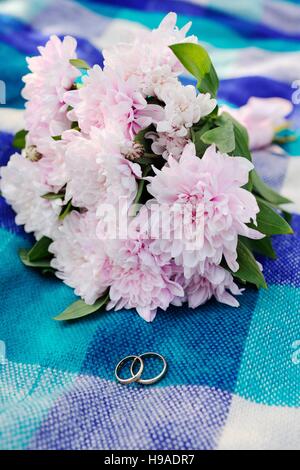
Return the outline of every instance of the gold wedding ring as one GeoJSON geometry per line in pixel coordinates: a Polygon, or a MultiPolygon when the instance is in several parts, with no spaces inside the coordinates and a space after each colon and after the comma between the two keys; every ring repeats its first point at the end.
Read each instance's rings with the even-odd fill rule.
{"type": "Polygon", "coordinates": [[[142,359],[138,356],[130,355],[121,360],[117,365],[115,369],[115,375],[118,381],[122,384],[129,384],[138,381],[141,376],[144,369],[144,363],[142,359]],[[123,367],[129,359],[133,359],[134,362],[139,360],[140,366],[140,367],[136,374],[132,374],[130,378],[124,379],[119,376],[119,372],[123,367]]]}
{"type": "Polygon", "coordinates": [[[162,379],[166,373],[167,369],[167,363],[164,357],[158,353],[152,352],[147,352],[138,356],[130,355],[122,359],[117,365],[115,369],[115,375],[117,380],[122,384],[129,384],[135,382],[139,383],[143,385],[150,385],[156,383],[162,379]],[[141,377],[144,370],[144,363],[143,359],[148,357],[158,357],[162,362],[163,367],[160,373],[154,377],[147,379],[142,379],[141,377]],[[132,362],[130,367],[131,377],[124,379],[120,378],[119,372],[123,367],[131,358],[132,362]],[[140,365],[138,372],[134,373],[134,368],[138,361],[140,365]]]}

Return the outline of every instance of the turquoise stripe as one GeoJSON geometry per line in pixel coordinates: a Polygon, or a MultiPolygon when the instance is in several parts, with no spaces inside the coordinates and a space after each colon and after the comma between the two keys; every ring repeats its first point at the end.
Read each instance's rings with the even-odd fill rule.
{"type": "Polygon", "coordinates": [[[12,2],[11,0],[0,0],[0,14],[8,15],[12,15],[29,23],[33,20],[32,19],[42,12],[42,10],[50,4],[52,0],[26,0],[28,1],[21,0],[12,2]]]}
{"type": "Polygon", "coordinates": [[[300,131],[298,130],[297,134],[296,132],[297,139],[296,141],[290,142],[284,145],[283,147],[287,154],[291,156],[300,157],[300,131]]]}
{"type": "MultiPolygon", "coordinates": [[[[193,25],[191,29],[191,33],[197,35],[201,41],[209,43],[219,48],[234,48],[239,49],[247,47],[257,47],[265,50],[286,52],[299,51],[299,41],[276,39],[260,39],[246,38],[241,36],[236,32],[218,22],[209,19],[192,16],[179,15],[178,25],[182,26],[189,21],[193,20],[193,25]]],[[[78,2],[100,15],[103,15],[117,20],[121,19],[140,23],[152,29],[156,27],[165,15],[165,12],[146,12],[132,9],[116,7],[109,5],[97,4],[84,0],[79,0],[78,2]]]]}
{"type": "Polygon", "coordinates": [[[263,6],[262,2],[265,0],[251,0],[251,7],[249,4],[249,0],[226,0],[226,2],[223,0],[208,0],[208,7],[214,8],[227,13],[247,19],[247,20],[260,21],[263,15],[263,6]]]}
{"type": "Polygon", "coordinates": [[[293,358],[295,351],[293,344],[300,339],[300,288],[271,285],[267,291],[261,290],[256,305],[246,343],[237,381],[237,385],[234,393],[258,403],[277,406],[300,406],[300,393],[299,389],[300,379],[300,364],[296,364],[293,358]]]}
{"type": "Polygon", "coordinates": [[[289,3],[299,6],[299,0],[281,0],[281,2],[285,3],[289,3]]]}
{"type": "Polygon", "coordinates": [[[62,311],[75,300],[73,291],[56,278],[44,276],[34,270],[25,267],[19,259],[18,254],[19,249],[29,244],[24,239],[3,229],[0,229],[0,245],[1,263],[0,292],[5,293],[1,299],[1,324],[0,339],[6,343],[7,358],[12,361],[25,363],[38,364],[72,372],[79,371],[85,358],[87,349],[99,324],[99,315],[92,316],[83,321],[65,324],[51,319],[62,311]]]}
{"type": "Polygon", "coordinates": [[[0,61],[1,65],[0,76],[0,80],[3,80],[6,84],[7,106],[17,108],[24,108],[24,102],[21,96],[21,91],[24,85],[21,79],[28,71],[26,60],[24,55],[19,52],[14,48],[0,41],[0,61]]]}

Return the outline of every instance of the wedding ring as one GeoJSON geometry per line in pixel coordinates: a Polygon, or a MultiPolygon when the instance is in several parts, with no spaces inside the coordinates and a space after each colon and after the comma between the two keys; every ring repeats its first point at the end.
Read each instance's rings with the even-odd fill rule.
{"type": "Polygon", "coordinates": [[[129,384],[135,382],[139,380],[143,372],[144,368],[144,363],[140,356],[130,355],[121,360],[117,365],[115,369],[115,375],[117,380],[122,384],[129,384]],[[119,376],[119,372],[122,368],[124,365],[129,359],[133,359],[132,365],[130,370],[132,375],[128,378],[127,379],[123,379],[119,376]],[[135,361],[139,361],[140,365],[140,367],[137,373],[135,374],[133,373],[132,368],[133,364],[137,362],[135,361]]]}
{"type": "MultiPolygon", "coordinates": [[[[140,379],[142,378],[135,379],[135,381],[141,384],[146,385],[154,384],[155,383],[162,379],[162,378],[165,374],[167,370],[167,363],[164,357],[161,355],[157,353],[153,352],[147,352],[145,353],[140,355],[139,358],[152,357],[157,357],[161,360],[163,364],[163,368],[161,372],[156,376],[152,378],[148,379],[140,379]]],[[[134,366],[136,362],[136,358],[135,358],[131,365],[130,371],[131,371],[132,376],[134,376],[134,366]]]]}

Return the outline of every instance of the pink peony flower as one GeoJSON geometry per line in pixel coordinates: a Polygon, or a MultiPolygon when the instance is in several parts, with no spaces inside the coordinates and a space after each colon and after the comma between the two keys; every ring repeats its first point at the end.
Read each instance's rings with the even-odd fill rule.
{"type": "Polygon", "coordinates": [[[107,130],[92,128],[90,137],[85,137],[77,132],[77,136],[67,146],[65,159],[66,163],[66,172],[68,182],[66,188],[66,201],[72,199],[73,204],[77,207],[95,210],[102,204],[108,203],[112,206],[117,204],[121,198],[126,198],[129,204],[133,202],[137,191],[137,185],[136,178],[141,178],[141,168],[138,164],[128,161],[121,153],[121,148],[125,141],[119,134],[111,130],[107,130]]]}
{"type": "Polygon", "coordinates": [[[29,145],[38,145],[40,140],[52,136],[60,135],[63,131],[70,128],[70,123],[67,117],[67,106],[63,98],[66,91],[71,88],[75,80],[81,73],[69,63],[70,59],[76,58],[76,40],[68,36],[62,41],[56,36],[52,36],[44,47],[39,47],[40,56],[33,57],[27,59],[28,65],[31,72],[23,78],[25,85],[23,92],[23,97],[28,101],[26,104],[25,119],[26,129],[29,131],[28,140],[29,145]]]}
{"type": "Polygon", "coordinates": [[[135,308],[141,317],[150,322],[154,320],[158,308],[166,310],[171,302],[176,298],[183,297],[183,290],[179,283],[170,279],[173,272],[171,263],[162,264],[160,258],[152,254],[150,248],[150,241],[144,239],[137,234],[136,238],[129,238],[125,240],[117,240],[107,245],[109,254],[112,262],[110,297],[110,302],[106,308],[118,310],[124,308],[128,309],[135,308]]]}
{"type": "Polygon", "coordinates": [[[231,274],[220,266],[209,263],[205,263],[205,266],[203,274],[196,273],[189,279],[185,279],[183,271],[180,267],[176,267],[175,272],[174,280],[183,287],[185,294],[183,298],[176,298],[172,303],[177,306],[180,306],[187,301],[190,308],[196,308],[206,302],[213,297],[218,301],[233,307],[239,307],[239,302],[231,295],[241,295],[243,289],[240,289],[235,283],[231,274]]]}
{"type": "Polygon", "coordinates": [[[49,250],[55,257],[51,263],[52,267],[57,270],[56,275],[68,285],[75,289],[75,294],[83,298],[87,304],[92,304],[104,294],[110,284],[110,276],[111,266],[108,257],[106,256],[103,242],[96,237],[96,229],[99,222],[93,212],[87,212],[83,214],[74,211],[66,217],[59,229],[55,237],[54,242],[50,245],[49,250]]]}
{"type": "Polygon", "coordinates": [[[222,107],[220,111],[226,111],[245,126],[249,135],[249,145],[251,150],[257,150],[269,146],[272,142],[277,130],[282,126],[286,126],[286,116],[290,114],[293,108],[290,101],[280,98],[263,98],[251,97],[247,103],[247,104],[237,109],[226,107],[227,106],[222,107]]]}
{"type": "Polygon", "coordinates": [[[40,140],[39,145],[39,166],[45,181],[48,185],[52,186],[55,192],[57,192],[67,183],[68,177],[66,170],[66,153],[69,143],[78,136],[78,132],[74,130],[67,130],[62,133],[61,140],[54,141],[51,137],[40,140]]]}
{"type": "Polygon", "coordinates": [[[162,85],[177,83],[177,76],[185,70],[169,47],[172,44],[184,42],[198,42],[195,36],[185,37],[192,24],[188,23],[180,30],[176,27],[177,17],[176,13],[169,13],[162,21],[158,28],[151,31],[142,31],[132,42],[124,43],[103,51],[106,66],[118,71],[126,80],[130,77],[136,77],[139,83],[140,89],[145,96],[156,96],[162,85]]]}
{"type": "Polygon", "coordinates": [[[236,248],[239,234],[251,238],[263,238],[262,234],[246,225],[252,221],[256,224],[256,216],[259,210],[255,197],[242,187],[248,182],[248,175],[253,166],[247,159],[240,157],[233,157],[217,152],[215,146],[210,146],[206,151],[202,159],[196,157],[194,145],[188,144],[178,162],[171,156],[167,165],[160,170],[154,169],[156,176],[146,178],[150,183],[147,188],[149,192],[159,204],[161,219],[165,222],[161,233],[151,246],[153,253],[166,253],[171,258],[175,258],[176,264],[184,266],[184,276],[190,278],[196,271],[203,274],[205,262],[209,261],[214,264],[219,265],[224,255],[230,269],[236,272],[238,268],[236,248]],[[167,233],[165,226],[167,220],[171,221],[167,233]]]}
{"type": "Polygon", "coordinates": [[[23,225],[26,232],[34,232],[35,237],[39,240],[43,235],[52,238],[56,232],[59,224],[58,215],[61,213],[62,199],[48,200],[41,197],[49,192],[53,192],[54,188],[45,183],[39,162],[33,162],[27,159],[22,155],[18,154],[14,154],[10,159],[6,167],[1,167],[0,174],[1,178],[0,183],[1,192],[7,201],[12,207],[16,213],[16,224],[23,225]]]}
{"type": "Polygon", "coordinates": [[[143,128],[148,127],[151,123],[156,122],[162,117],[162,110],[160,106],[146,103],[147,102],[139,91],[136,80],[132,77],[125,80],[120,77],[117,73],[107,69],[103,70],[96,64],[83,79],[83,86],[77,90],[71,91],[65,94],[65,101],[74,108],[69,113],[69,118],[74,121],[78,121],[82,131],[88,135],[91,131],[92,127],[103,128],[113,122],[122,126],[125,137],[131,139],[143,128]]]}

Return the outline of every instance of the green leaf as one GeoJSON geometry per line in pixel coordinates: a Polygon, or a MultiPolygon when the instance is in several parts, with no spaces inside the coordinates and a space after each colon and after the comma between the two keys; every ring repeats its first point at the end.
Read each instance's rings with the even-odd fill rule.
{"type": "Polygon", "coordinates": [[[54,193],[51,192],[47,193],[45,195],[41,196],[43,199],[49,200],[64,199],[65,195],[61,193],[54,193]]]}
{"type": "Polygon", "coordinates": [[[149,126],[146,128],[142,129],[136,134],[134,138],[134,142],[139,144],[144,145],[145,143],[145,134],[150,131],[150,126],[149,126]]]}
{"type": "Polygon", "coordinates": [[[143,146],[144,150],[146,153],[150,153],[152,152],[151,147],[152,141],[151,139],[147,139],[145,136],[148,132],[155,131],[155,129],[153,125],[151,125],[146,128],[141,130],[136,134],[134,138],[134,142],[143,146]]]}
{"type": "Polygon", "coordinates": [[[83,300],[79,300],[69,306],[66,310],[53,319],[60,321],[72,320],[86,316],[91,314],[97,311],[102,307],[106,305],[109,299],[109,294],[106,294],[98,300],[92,305],[87,305],[83,300]]]}
{"type": "Polygon", "coordinates": [[[267,285],[263,275],[252,253],[243,242],[239,240],[237,248],[237,252],[238,256],[237,260],[239,264],[239,269],[237,272],[233,272],[232,275],[237,278],[244,282],[248,282],[253,284],[257,286],[257,288],[267,288],[267,285]]]}
{"type": "Polygon", "coordinates": [[[208,118],[216,118],[218,115],[219,114],[219,110],[220,110],[218,105],[217,104],[210,114],[205,117],[208,118]]]}
{"type": "Polygon", "coordinates": [[[62,139],[61,135],[56,135],[58,136],[52,136],[52,139],[56,141],[58,141],[62,140],[62,139]]]}
{"type": "Polygon", "coordinates": [[[29,256],[29,250],[24,249],[20,249],[19,251],[19,255],[21,260],[23,264],[29,267],[51,269],[50,262],[52,261],[49,258],[36,260],[37,261],[32,261],[29,256]]]}
{"type": "Polygon", "coordinates": [[[216,96],[219,85],[219,80],[216,71],[206,50],[198,44],[188,43],[180,43],[169,46],[173,52],[186,69],[198,80],[197,87],[201,93],[209,92],[214,98],[216,96]]]}
{"type": "Polygon", "coordinates": [[[41,273],[45,276],[54,276],[56,272],[57,271],[53,268],[51,267],[47,267],[43,269],[42,268],[41,273]]]}
{"type": "Polygon", "coordinates": [[[202,140],[202,135],[206,133],[212,127],[212,123],[208,120],[207,120],[202,124],[200,121],[201,126],[197,125],[193,126],[191,129],[191,138],[193,143],[194,143],[196,150],[196,155],[201,158],[205,152],[205,151],[208,147],[208,144],[205,144],[202,140]]]}
{"type": "Polygon", "coordinates": [[[291,224],[293,216],[293,214],[285,210],[282,210],[282,215],[284,218],[288,223],[289,224],[291,224]]]}
{"type": "Polygon", "coordinates": [[[143,179],[141,179],[138,186],[138,190],[135,198],[133,204],[138,204],[141,198],[142,194],[144,190],[145,184],[145,180],[143,179]]]}
{"type": "MultiPolygon", "coordinates": [[[[224,153],[228,153],[232,152],[235,148],[235,138],[233,122],[224,120],[226,121],[222,122],[216,127],[206,132],[201,136],[201,140],[206,144],[216,144],[220,152],[224,153]]],[[[216,121],[217,125],[218,123],[217,119],[216,121]]]]}
{"type": "Polygon", "coordinates": [[[80,128],[78,122],[74,121],[73,123],[72,121],[71,128],[73,130],[75,130],[80,132],[80,128]]]}
{"type": "Polygon", "coordinates": [[[251,252],[254,252],[262,255],[272,259],[276,259],[277,257],[272,245],[272,241],[271,238],[266,236],[262,239],[257,240],[249,239],[245,237],[240,237],[241,241],[248,247],[251,252]]]}
{"type": "Polygon", "coordinates": [[[236,156],[241,156],[246,158],[251,161],[252,161],[251,153],[249,149],[249,140],[248,133],[245,127],[235,119],[227,112],[222,112],[224,113],[219,117],[231,122],[233,126],[235,139],[235,147],[230,153],[231,155],[236,156]]]}
{"type": "Polygon", "coordinates": [[[141,157],[137,160],[136,159],[136,163],[140,164],[142,166],[154,165],[157,159],[158,161],[159,157],[158,155],[153,155],[153,157],[149,156],[145,156],[141,157]]]}
{"type": "Polygon", "coordinates": [[[62,210],[59,216],[59,220],[62,221],[63,221],[68,214],[73,210],[72,201],[71,199],[65,206],[63,206],[62,210]]]}
{"type": "Polygon", "coordinates": [[[48,250],[49,246],[52,242],[51,238],[46,237],[42,237],[40,240],[35,243],[31,249],[20,249],[19,254],[20,258],[24,265],[31,267],[38,268],[45,268],[49,269],[51,260],[53,256],[48,250]]]}
{"type": "Polygon", "coordinates": [[[271,203],[278,206],[282,204],[292,203],[290,202],[292,201],[288,199],[281,195],[275,191],[262,181],[262,180],[255,170],[253,170],[252,173],[252,179],[254,190],[259,194],[266,200],[271,203]]]}
{"type": "Polygon", "coordinates": [[[52,241],[50,238],[46,237],[42,237],[39,241],[37,241],[34,245],[28,252],[28,256],[30,261],[33,262],[52,256],[49,252],[48,249],[52,241]]]}
{"type": "Polygon", "coordinates": [[[146,182],[145,178],[146,178],[149,173],[151,169],[151,166],[149,166],[145,168],[143,172],[143,178],[139,181],[138,190],[135,198],[133,204],[139,204],[140,202],[145,188],[146,182]]]}
{"type": "Polygon", "coordinates": [[[286,234],[292,234],[293,230],[285,219],[282,217],[267,204],[261,198],[257,197],[257,201],[260,211],[257,217],[257,229],[262,233],[267,235],[286,234]]]}
{"type": "MultiPolygon", "coordinates": [[[[227,121],[231,121],[233,125],[235,141],[235,147],[233,151],[229,152],[230,155],[235,156],[240,156],[252,161],[251,153],[249,147],[249,140],[248,133],[245,127],[235,119],[228,113],[224,111],[219,118],[224,119],[227,121]]],[[[247,183],[244,188],[249,191],[252,191],[252,175],[253,171],[251,171],[249,175],[249,179],[247,183]]]]}
{"type": "Polygon", "coordinates": [[[23,150],[26,146],[26,137],[28,133],[28,131],[24,130],[18,131],[15,135],[13,142],[13,146],[19,149],[23,150]]]}
{"type": "Polygon", "coordinates": [[[157,97],[152,96],[148,96],[146,99],[147,103],[150,104],[155,104],[160,106],[163,107],[165,106],[165,103],[157,98],[157,97]]]}
{"type": "Polygon", "coordinates": [[[89,70],[91,68],[87,62],[81,59],[70,59],[70,64],[79,69],[84,70],[89,70]]]}

